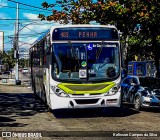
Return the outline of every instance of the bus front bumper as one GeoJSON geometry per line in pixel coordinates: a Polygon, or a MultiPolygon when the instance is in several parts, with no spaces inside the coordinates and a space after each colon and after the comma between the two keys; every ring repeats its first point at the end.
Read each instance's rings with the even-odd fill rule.
{"type": "Polygon", "coordinates": [[[121,103],[121,99],[120,97],[121,93],[119,92],[118,92],[114,95],[110,96],[101,96],[91,97],[93,98],[89,97],[74,97],[76,98],[70,97],[60,97],[55,94],[50,94],[50,107],[52,110],[56,109],[60,109],[75,108],[92,108],[109,107],[120,107],[121,103]]]}

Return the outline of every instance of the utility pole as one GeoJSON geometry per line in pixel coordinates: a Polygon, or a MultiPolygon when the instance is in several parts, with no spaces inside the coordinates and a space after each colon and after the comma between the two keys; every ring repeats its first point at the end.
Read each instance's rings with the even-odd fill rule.
{"type": "Polygon", "coordinates": [[[19,57],[19,53],[18,55],[19,49],[19,4],[17,3],[16,17],[15,30],[15,38],[14,43],[15,41],[14,45],[15,53],[16,62],[15,67],[15,83],[16,85],[20,85],[21,84],[21,80],[20,82],[19,77],[18,65],[19,57]]]}

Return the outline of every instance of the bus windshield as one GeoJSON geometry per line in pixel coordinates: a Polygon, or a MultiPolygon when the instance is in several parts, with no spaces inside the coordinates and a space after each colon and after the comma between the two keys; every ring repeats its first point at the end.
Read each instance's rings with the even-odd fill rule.
{"type": "Polygon", "coordinates": [[[53,57],[52,66],[52,75],[54,79],[69,81],[73,81],[73,80],[78,82],[86,80],[87,81],[99,81],[104,80],[109,81],[107,80],[112,80],[118,76],[119,76],[120,70],[120,63],[119,44],[117,43],[100,42],[78,43],[74,43],[68,42],[70,43],[57,43],[53,44],[53,52],[52,59],[53,57]]]}

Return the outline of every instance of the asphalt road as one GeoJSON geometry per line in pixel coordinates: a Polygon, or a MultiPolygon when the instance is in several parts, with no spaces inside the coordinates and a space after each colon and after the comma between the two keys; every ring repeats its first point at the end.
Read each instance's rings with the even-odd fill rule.
{"type": "MultiPolygon", "coordinates": [[[[0,131],[15,132],[21,131],[21,133],[28,133],[24,134],[24,138],[29,132],[35,132],[42,135],[42,139],[86,139],[84,140],[93,139],[137,139],[137,135],[139,135],[139,139],[158,139],[160,136],[160,127],[159,123],[160,121],[160,109],[143,109],[140,113],[136,111],[130,107],[125,106],[120,109],[116,108],[90,109],[66,110],[62,110],[52,113],[47,110],[45,105],[41,101],[34,98],[33,93],[29,85],[29,77],[26,75],[21,75],[22,85],[18,86],[4,85],[0,85],[0,131]],[[145,133],[151,136],[144,137],[144,133],[145,133]]],[[[8,139],[6,138],[0,138],[1,139],[8,139]]]]}

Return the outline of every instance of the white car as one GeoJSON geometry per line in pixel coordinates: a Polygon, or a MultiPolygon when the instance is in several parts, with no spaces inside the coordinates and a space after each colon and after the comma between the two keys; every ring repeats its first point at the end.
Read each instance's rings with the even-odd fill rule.
{"type": "Polygon", "coordinates": [[[139,111],[141,107],[160,107],[160,79],[153,77],[142,77],[132,76],[128,76],[122,81],[121,85],[122,97],[122,102],[126,102],[134,104],[135,110],[139,111]]]}
{"type": "Polygon", "coordinates": [[[22,71],[23,74],[27,74],[28,72],[28,68],[23,68],[22,71]]]}

